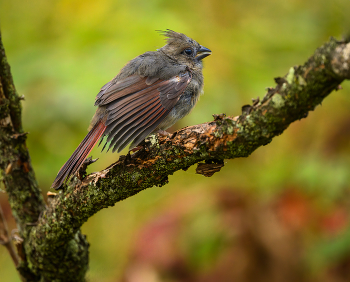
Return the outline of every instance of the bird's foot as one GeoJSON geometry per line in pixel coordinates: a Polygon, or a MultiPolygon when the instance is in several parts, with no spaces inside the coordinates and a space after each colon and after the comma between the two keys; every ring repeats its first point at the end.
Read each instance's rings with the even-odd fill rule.
{"type": "Polygon", "coordinates": [[[144,145],[140,145],[130,150],[129,152],[133,152],[133,153],[140,150],[144,148],[144,145]]]}
{"type": "Polygon", "coordinates": [[[129,152],[124,156],[122,157],[124,157],[122,161],[123,161],[123,164],[124,170],[129,163],[130,165],[131,159],[131,151],[127,151],[129,152]]]}
{"type": "Polygon", "coordinates": [[[81,180],[86,177],[87,173],[86,170],[89,165],[97,161],[98,159],[99,158],[95,159],[92,159],[92,157],[87,157],[89,158],[86,158],[81,166],[78,171],[78,179],[81,180]]]}
{"type": "Polygon", "coordinates": [[[164,130],[159,129],[157,132],[160,136],[165,137],[169,137],[169,139],[172,135],[172,134],[164,130]]]}

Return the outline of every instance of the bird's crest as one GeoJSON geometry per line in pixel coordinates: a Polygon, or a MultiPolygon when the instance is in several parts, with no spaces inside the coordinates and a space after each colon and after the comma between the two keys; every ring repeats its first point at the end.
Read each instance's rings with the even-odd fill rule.
{"type": "Polygon", "coordinates": [[[193,39],[192,39],[188,37],[184,34],[175,32],[175,31],[168,29],[164,31],[158,31],[161,35],[165,36],[165,39],[169,45],[176,43],[183,42],[193,43],[193,39]]]}

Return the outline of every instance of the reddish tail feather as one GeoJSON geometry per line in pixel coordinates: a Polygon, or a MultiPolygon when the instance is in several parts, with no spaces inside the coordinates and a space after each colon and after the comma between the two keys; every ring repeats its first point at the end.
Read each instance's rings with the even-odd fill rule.
{"type": "Polygon", "coordinates": [[[90,131],[83,140],[68,160],[61,168],[56,177],[51,187],[55,189],[59,189],[63,182],[76,173],[84,161],[104,132],[107,126],[100,120],[90,131]]]}

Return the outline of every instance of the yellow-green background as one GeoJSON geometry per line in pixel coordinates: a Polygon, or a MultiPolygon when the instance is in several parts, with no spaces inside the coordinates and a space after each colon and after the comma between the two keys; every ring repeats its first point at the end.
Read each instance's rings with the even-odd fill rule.
{"type": "MultiPolygon", "coordinates": [[[[251,103],[251,99],[265,94],[265,88],[274,86],[273,78],[285,75],[292,66],[302,64],[315,50],[332,36],[340,39],[350,28],[350,0],[274,0],[260,1],[254,0],[216,1],[212,0],[170,1],[151,0],[147,1],[85,0],[60,1],[56,0],[0,0],[0,25],[4,43],[18,93],[25,96],[23,104],[23,129],[29,132],[27,143],[40,187],[45,195],[57,172],[83,138],[94,111],[94,99],[100,87],[113,78],[127,61],[144,52],[154,50],[162,46],[165,42],[155,30],[172,29],[186,34],[212,50],[212,55],[204,60],[205,93],[191,114],[178,123],[172,130],[189,125],[210,121],[212,114],[240,115],[242,105],[251,103]]],[[[321,208],[333,209],[339,200],[349,197],[350,165],[350,84],[345,82],[341,91],[333,93],[305,119],[295,122],[280,136],[245,159],[228,160],[221,172],[208,179],[195,173],[194,168],[177,172],[169,178],[169,184],[161,188],[152,188],[100,212],[91,218],[82,228],[90,243],[90,270],[88,274],[90,281],[118,281],[129,259],[134,240],[139,229],[165,210],[168,204],[185,192],[210,198],[215,191],[223,187],[247,192],[263,202],[273,198],[288,186],[315,199],[321,208]]],[[[4,248],[0,248],[0,281],[19,281],[13,265],[4,248]]],[[[116,160],[119,154],[101,153],[97,147],[91,154],[100,160],[90,167],[90,171],[102,169],[116,160]]],[[[328,243],[322,237],[316,237],[318,249],[326,248],[328,243]]],[[[320,260],[327,262],[327,255],[310,246],[320,260]]],[[[6,207],[4,194],[0,194],[1,203],[6,207]]],[[[199,227],[196,233],[206,232],[199,227]]],[[[10,225],[14,227],[13,220],[9,217],[10,225]]],[[[341,234],[333,240],[343,239],[341,234]]],[[[199,214],[193,220],[201,219],[199,214]]]]}

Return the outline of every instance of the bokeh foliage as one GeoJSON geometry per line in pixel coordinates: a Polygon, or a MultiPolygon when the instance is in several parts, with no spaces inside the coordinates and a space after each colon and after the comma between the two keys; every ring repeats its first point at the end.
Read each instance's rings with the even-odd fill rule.
{"type": "MultiPolygon", "coordinates": [[[[265,88],[274,85],[273,77],[285,75],[291,66],[303,63],[313,51],[331,36],[340,37],[350,32],[349,1],[339,0],[285,0],[251,1],[237,0],[170,1],[60,0],[46,1],[0,0],[0,22],[3,39],[18,92],[25,96],[23,116],[24,129],[29,132],[28,145],[40,187],[46,192],[57,172],[86,134],[86,129],[94,112],[94,98],[100,87],[113,78],[127,61],[140,54],[160,47],[165,43],[155,30],[172,29],[186,34],[212,50],[213,55],[205,59],[205,93],[192,113],[176,125],[172,130],[188,125],[209,121],[212,114],[226,113],[230,115],[240,115],[241,106],[251,102],[251,98],[265,95],[265,88]]],[[[115,281],[121,277],[129,260],[138,228],[166,209],[172,198],[179,199],[182,192],[190,190],[195,198],[196,193],[208,198],[199,202],[198,210],[205,210],[205,202],[224,187],[253,195],[257,202],[273,201],[287,189],[297,191],[312,202],[314,209],[331,214],[339,206],[346,206],[350,182],[350,83],[344,82],[342,90],[332,94],[307,118],[294,124],[283,134],[266,147],[260,148],[249,158],[228,161],[221,172],[208,179],[194,173],[193,168],[170,177],[170,184],[160,189],[151,189],[95,215],[83,228],[91,244],[91,260],[89,276],[92,281],[115,281]]],[[[345,210],[345,222],[334,236],[326,235],[317,228],[303,229],[303,235],[306,269],[317,276],[322,269],[349,254],[349,240],[344,239],[350,230],[348,220],[350,213],[345,210]]],[[[193,238],[200,238],[208,232],[208,239],[195,240],[185,251],[195,250],[187,257],[203,266],[223,248],[223,244],[203,220],[197,224],[202,214],[193,212],[197,215],[187,217],[195,223],[181,238],[184,247],[193,238]]],[[[0,274],[11,282],[18,278],[7,254],[0,248],[0,274]]],[[[101,170],[118,158],[117,154],[101,154],[98,147],[91,155],[101,158],[89,170],[101,170]]],[[[215,212],[205,212],[208,224],[216,228],[215,212]]]]}

